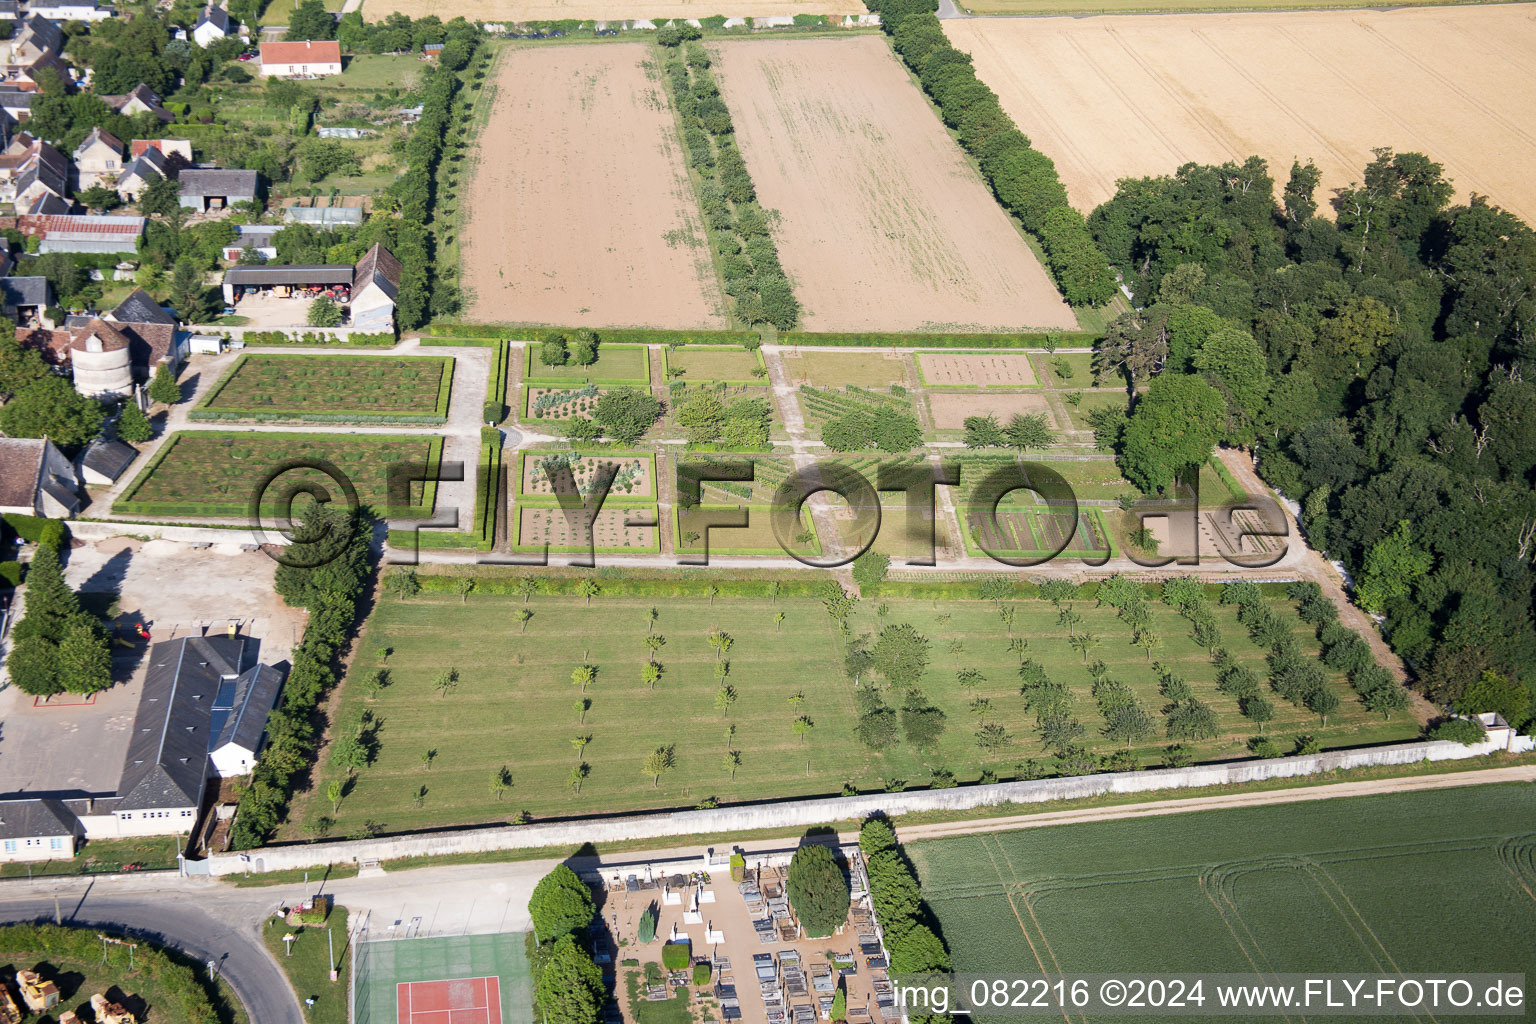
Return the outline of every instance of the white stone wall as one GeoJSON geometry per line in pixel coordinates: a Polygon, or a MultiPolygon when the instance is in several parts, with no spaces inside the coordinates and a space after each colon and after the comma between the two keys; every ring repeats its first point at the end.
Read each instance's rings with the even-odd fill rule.
{"type": "Polygon", "coordinates": [[[442,832],[428,835],[296,845],[214,855],[208,861],[209,873],[216,875],[298,869],[369,860],[535,848],[771,828],[798,828],[863,817],[880,811],[893,816],[932,809],[955,811],[1006,804],[1028,804],[1117,793],[1138,793],[1296,777],[1349,768],[1472,758],[1506,749],[1502,743],[1491,742],[1470,746],[1442,741],[1417,742],[1272,759],[982,785],[933,790],[777,802],[758,805],[620,817],[580,822],[557,822],[442,832]]]}

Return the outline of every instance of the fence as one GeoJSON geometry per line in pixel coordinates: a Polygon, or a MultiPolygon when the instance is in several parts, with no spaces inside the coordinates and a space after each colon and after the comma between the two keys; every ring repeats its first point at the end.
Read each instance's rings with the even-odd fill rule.
{"type": "Polygon", "coordinates": [[[1344,769],[1472,758],[1506,750],[1531,750],[1531,738],[1494,734],[1486,742],[1469,746],[1445,741],[1425,741],[1258,760],[958,787],[946,789],[774,802],[755,805],[453,831],[397,837],[273,847],[209,856],[209,870],[214,876],[299,869],[362,861],[563,847],[633,840],[766,829],[791,829],[864,818],[877,812],[895,816],[921,811],[957,811],[1007,804],[1034,804],[1058,800],[1216,786],[1309,775],[1344,769]]]}

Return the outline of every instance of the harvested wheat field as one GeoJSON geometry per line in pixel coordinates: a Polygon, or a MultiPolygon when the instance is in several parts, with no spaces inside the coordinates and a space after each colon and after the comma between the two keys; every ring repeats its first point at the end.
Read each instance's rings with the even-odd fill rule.
{"type": "Polygon", "coordinates": [[[459,15],[483,22],[523,22],[539,20],[551,21],[567,19],[598,20],[701,18],[718,15],[729,17],[770,17],[803,14],[866,14],[866,8],[857,0],[656,0],[469,0],[365,0],[364,14],[368,21],[383,21],[390,13],[399,12],[415,19],[434,14],[446,22],[459,15]]]}
{"type": "Polygon", "coordinates": [[[935,426],[939,429],[961,429],[967,417],[993,415],[1004,425],[1014,415],[1043,414],[1054,430],[1058,427],[1047,398],[1039,394],[996,394],[953,392],[931,392],[928,397],[935,426]]]}
{"type": "Polygon", "coordinates": [[[463,281],[473,298],[467,317],[484,321],[679,328],[723,326],[721,304],[694,195],[687,180],[671,110],[658,83],[646,76],[644,45],[620,44],[507,49],[496,67],[492,114],[479,139],[464,222],[463,281]]]}
{"type": "Polygon", "coordinates": [[[1359,179],[1376,146],[1423,153],[1443,164],[1462,198],[1475,191],[1528,220],[1536,215],[1536,181],[1528,171],[1536,159],[1536,8],[1523,4],[1389,10],[947,21],[944,28],[956,46],[972,54],[977,72],[1000,96],[1004,107],[1040,150],[1054,158],[1074,204],[1085,211],[1112,196],[1117,178],[1169,174],[1185,162],[1218,163],[1257,154],[1267,159],[1278,186],[1283,186],[1294,158],[1312,159],[1322,173],[1319,202],[1359,179]]]}
{"type": "Polygon", "coordinates": [[[880,36],[727,42],[715,47],[719,83],[735,121],[737,138],[763,204],[781,215],[774,232],[782,260],[804,309],[803,327],[813,331],[1013,330],[1031,328],[1076,328],[1076,319],[1046,274],[880,36]]]}
{"type": "Polygon", "coordinates": [[[960,387],[977,387],[992,386],[1003,387],[1034,386],[1037,381],[1028,353],[968,353],[922,352],[917,354],[918,363],[924,382],[931,386],[960,387]]]}

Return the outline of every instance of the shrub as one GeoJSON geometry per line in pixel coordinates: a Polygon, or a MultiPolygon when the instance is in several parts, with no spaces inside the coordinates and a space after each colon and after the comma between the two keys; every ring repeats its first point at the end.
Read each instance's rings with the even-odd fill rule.
{"type": "Polygon", "coordinates": [[[22,568],[19,562],[13,561],[0,562],[0,585],[5,585],[14,588],[20,585],[22,577],[22,568]]]}
{"type": "Polygon", "coordinates": [[[850,891],[842,869],[830,849],[820,845],[806,845],[797,850],[791,861],[787,884],[787,894],[791,906],[809,936],[820,937],[829,935],[846,920],[849,909],[850,891]]]}
{"type": "Polygon", "coordinates": [[[690,945],[684,942],[667,942],[662,949],[662,964],[668,971],[685,969],[690,963],[690,945]]]}
{"type": "Polygon", "coordinates": [[[1479,720],[1471,718],[1452,718],[1440,722],[1429,729],[1427,734],[1429,739],[1433,740],[1454,742],[1466,745],[1472,745],[1483,742],[1486,738],[1486,729],[1479,720]]]}
{"type": "Polygon", "coordinates": [[[702,962],[694,965],[693,970],[693,985],[698,986],[708,985],[711,977],[711,964],[702,962]]]}
{"type": "Polygon", "coordinates": [[[647,944],[655,939],[658,913],[654,904],[647,907],[642,913],[638,925],[638,939],[643,944],[647,944]]]}

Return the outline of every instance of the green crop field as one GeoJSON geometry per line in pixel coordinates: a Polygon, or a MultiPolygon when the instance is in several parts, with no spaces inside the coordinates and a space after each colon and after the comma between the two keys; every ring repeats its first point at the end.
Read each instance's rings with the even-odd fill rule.
{"type": "Polygon", "coordinates": [[[683,380],[690,382],[723,381],[747,383],[757,378],[755,371],[763,368],[761,353],[734,346],[690,346],[664,351],[665,366],[668,371],[681,371],[683,380]]]}
{"type": "MultiPolygon", "coordinates": [[[[1536,834],[1536,787],[1517,783],[1058,826],[911,843],[905,846],[951,950],[956,973],[1037,976],[1042,962],[1054,973],[1282,972],[1521,972],[1536,960],[1536,834]]],[[[1095,1014],[1094,1021],[1129,1019],[1095,1014]]]]}
{"type": "Polygon", "coordinates": [[[335,356],[254,354],[241,356],[191,415],[193,420],[224,419],[389,422],[442,422],[447,415],[454,364],[452,357],[335,356]]]}
{"type": "Polygon", "coordinates": [[[642,345],[600,345],[596,362],[590,365],[570,364],[549,367],[539,359],[540,345],[530,344],[526,346],[524,383],[552,382],[561,384],[584,381],[609,384],[648,384],[650,379],[649,364],[649,349],[642,345]]]}
{"type": "MultiPolygon", "coordinates": [[[[329,462],[351,482],[360,504],[382,510],[388,506],[388,473],[392,465],[414,463],[434,467],[441,456],[442,437],[368,434],[314,434],[259,432],[178,431],[162,448],[154,460],[143,469],[112,508],[116,514],[244,517],[263,482],[270,482],[263,494],[263,513],[274,512],[281,493],[291,487],[314,486],[324,487],[333,501],[343,505],[346,500],[341,484],[319,469],[295,467],[295,463],[329,462]]],[[[425,486],[419,481],[412,485],[412,514],[428,515],[435,503],[435,483],[425,486]]]]}
{"type": "MultiPolygon", "coordinates": [[[[1049,763],[1020,692],[1019,661],[996,607],[984,600],[921,600],[891,595],[860,602],[849,618],[854,637],[906,622],[932,641],[922,691],[944,714],[945,730],[925,751],[902,739],[878,753],[856,739],[855,688],[842,672],[843,651],[837,630],[819,600],[703,597],[622,597],[622,577],[587,604],[579,597],[535,594],[525,606],[518,596],[482,592],[382,598],[370,620],[340,701],[343,731],[369,711],[378,724],[376,761],[360,771],[334,817],[340,835],[375,820],[389,831],[503,820],[524,809],[537,816],[590,814],[692,805],[712,795],[724,802],[835,793],[848,781],[870,790],[897,779],[925,786],[933,768],[946,767],[962,781],[975,781],[985,767],[1004,779],[1023,772],[1030,758],[1049,763]],[[728,681],[740,698],[727,715],[715,707],[717,658],[706,637],[716,627],[732,635],[728,681]],[[653,690],[643,682],[650,607],[659,609],[655,630],[668,641],[656,655],[664,674],[653,690]],[[673,744],[677,766],[654,786],[641,767],[648,753],[673,744]],[[983,720],[1004,726],[1011,743],[983,754],[976,735],[983,720]],[[384,649],[391,683],[370,697],[364,684],[384,649]],[[734,781],[721,765],[730,724],[743,759],[734,781]],[[584,695],[571,674],[583,662],[598,669],[584,695]],[[489,781],[505,765],[513,785],[498,799],[489,781]],[[591,768],[578,793],[568,784],[570,771],[584,761],[591,768]],[[791,726],[802,713],[815,723],[803,743],[791,726]],[[459,673],[457,683],[440,692],[433,682],[450,667],[459,673]],[[963,667],[983,674],[966,689],[956,672],[963,667]],[[578,757],[571,738],[589,733],[593,739],[578,757]],[[533,613],[524,631],[514,616],[524,607],[533,613]],[[591,700],[584,724],[572,703],[591,700]]],[[[1154,717],[1156,733],[1131,749],[1143,764],[1160,763],[1165,744],[1158,683],[1146,652],[1131,645],[1127,626],[1088,599],[1073,602],[1082,624],[1062,626],[1055,606],[1033,597],[1016,601],[1015,635],[1029,639],[1028,654],[1072,691],[1087,745],[1106,755],[1119,747],[1102,736],[1089,662],[1069,645],[1068,632],[1090,631],[1103,640],[1091,655],[1131,688],[1154,717]]],[[[1151,622],[1166,641],[1155,658],[1182,675],[1219,716],[1220,736],[1192,745],[1198,759],[1242,758],[1255,729],[1240,713],[1235,700],[1215,690],[1216,669],[1173,610],[1159,603],[1150,608],[1151,622]]],[[[1291,734],[1306,732],[1332,747],[1406,739],[1418,731],[1411,717],[1368,714],[1336,673],[1327,675],[1344,706],[1327,721],[1277,698],[1268,731],[1289,748],[1291,734]]],[[[1211,606],[1230,651],[1264,677],[1264,653],[1237,622],[1234,606],[1211,606]]],[[[312,793],[294,815],[294,832],[331,809],[312,793]]],[[[1318,644],[1287,601],[1275,602],[1294,624],[1304,653],[1315,654],[1318,644]]],[[[341,774],[322,757],[316,792],[341,774]]],[[[887,703],[900,707],[907,695],[889,691],[887,703]]],[[[862,687],[879,682],[866,672],[862,687]]]]}

